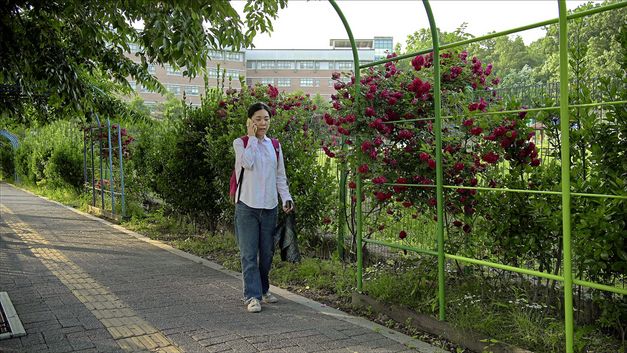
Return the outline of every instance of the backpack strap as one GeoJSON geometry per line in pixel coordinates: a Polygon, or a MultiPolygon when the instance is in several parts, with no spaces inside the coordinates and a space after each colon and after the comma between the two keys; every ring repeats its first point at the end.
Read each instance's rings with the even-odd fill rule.
{"type": "Polygon", "coordinates": [[[280,144],[277,138],[271,138],[271,141],[274,148],[277,160],[278,163],[279,158],[280,144]]]}
{"type": "MultiPolygon", "coordinates": [[[[241,192],[242,186],[243,181],[244,167],[242,167],[240,172],[239,179],[237,179],[237,186],[238,190],[237,197],[235,200],[236,204],[240,199],[241,192]]],[[[243,145],[245,149],[246,148],[249,140],[249,136],[247,134],[239,138],[243,141],[243,145]]]]}

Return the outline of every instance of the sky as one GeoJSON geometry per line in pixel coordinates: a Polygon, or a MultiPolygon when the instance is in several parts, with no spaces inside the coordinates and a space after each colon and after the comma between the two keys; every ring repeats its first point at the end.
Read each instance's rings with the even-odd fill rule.
{"type": "MultiPolygon", "coordinates": [[[[489,1],[465,0],[431,0],[430,4],[438,27],[443,31],[452,32],[463,23],[467,23],[467,32],[479,37],[491,31],[501,31],[559,17],[557,0],[493,0],[489,1]]],[[[327,0],[289,0],[287,8],[279,11],[277,19],[273,21],[274,32],[270,35],[257,35],[254,41],[256,49],[328,49],[330,38],[348,38],[339,16],[327,0]]],[[[375,36],[392,36],[395,44],[400,43],[404,46],[408,35],[422,28],[429,28],[428,20],[421,1],[415,0],[398,1],[394,0],[384,1],[338,0],[337,3],[344,14],[356,39],[371,39],[375,36]]],[[[539,28],[518,33],[526,44],[542,37],[545,31],[539,28]]],[[[567,9],[573,9],[587,1],[566,0],[567,9]]],[[[245,1],[232,1],[233,7],[241,13],[245,1]]]]}

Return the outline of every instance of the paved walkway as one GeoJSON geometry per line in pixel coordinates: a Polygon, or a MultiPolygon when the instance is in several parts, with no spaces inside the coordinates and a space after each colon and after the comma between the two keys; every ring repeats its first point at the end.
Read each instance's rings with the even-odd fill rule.
{"type": "Polygon", "coordinates": [[[27,332],[26,336],[0,341],[0,352],[329,352],[441,352],[432,346],[277,288],[273,288],[281,302],[265,306],[260,314],[247,313],[241,299],[241,278],[217,265],[103,221],[0,183],[0,290],[8,293],[27,332]]]}

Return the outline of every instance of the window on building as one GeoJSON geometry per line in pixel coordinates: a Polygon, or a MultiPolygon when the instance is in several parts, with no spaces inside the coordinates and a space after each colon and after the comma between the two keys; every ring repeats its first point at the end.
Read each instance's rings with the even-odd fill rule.
{"type": "Polygon", "coordinates": [[[138,91],[141,93],[150,93],[151,91],[146,87],[142,85],[138,85],[138,91]]]}
{"type": "Polygon", "coordinates": [[[393,47],[393,40],[389,38],[384,38],[386,39],[380,38],[375,38],[374,43],[374,48],[377,49],[381,48],[384,49],[392,49],[393,47]]]}
{"type": "Polygon", "coordinates": [[[166,87],[168,91],[175,95],[180,95],[181,93],[181,89],[180,85],[167,85],[166,87]]]}
{"type": "Polygon", "coordinates": [[[187,86],[185,90],[186,95],[191,96],[198,96],[200,92],[199,91],[199,86],[187,86]]]}
{"type": "Polygon", "coordinates": [[[257,64],[256,66],[256,61],[250,60],[246,62],[246,66],[248,69],[252,69],[256,68],[257,64]]]}
{"type": "Polygon", "coordinates": [[[223,60],[224,57],[222,52],[213,50],[212,49],[209,53],[210,60],[223,60]]]}
{"type": "Polygon", "coordinates": [[[300,81],[300,86],[303,87],[314,87],[314,79],[310,78],[301,78],[300,81]]]}
{"type": "Polygon", "coordinates": [[[300,61],[299,64],[299,69],[308,69],[312,70],[315,68],[314,63],[314,61],[300,61]]]}
{"type": "Polygon", "coordinates": [[[293,69],[294,67],[294,62],[292,61],[277,61],[276,69],[293,69]]]}
{"type": "Polygon", "coordinates": [[[278,87],[290,87],[291,85],[291,79],[289,78],[278,78],[278,87]]]}
{"type": "Polygon", "coordinates": [[[134,81],[129,81],[129,85],[133,91],[134,90],[136,89],[136,82],[134,81]]]}
{"type": "Polygon", "coordinates": [[[147,68],[148,72],[151,74],[155,74],[156,72],[156,66],[152,64],[149,64],[147,68]]]}
{"type": "Polygon", "coordinates": [[[209,77],[212,78],[217,78],[218,76],[218,69],[216,68],[209,68],[208,73],[209,77]]]}
{"type": "Polygon", "coordinates": [[[334,87],[334,85],[335,81],[331,79],[329,79],[328,82],[328,87],[334,87]]]}
{"type": "Polygon", "coordinates": [[[264,60],[262,61],[258,61],[257,66],[258,69],[274,69],[275,67],[275,62],[273,61],[264,60]]]}
{"type": "Polygon", "coordinates": [[[330,63],[327,61],[320,61],[322,62],[318,62],[318,68],[322,70],[330,70],[331,68],[330,63]]]}
{"type": "Polygon", "coordinates": [[[349,70],[353,68],[353,62],[349,61],[341,61],[337,62],[337,69],[342,70],[349,70]]]}
{"type": "Polygon", "coordinates": [[[264,85],[268,85],[269,84],[274,85],[274,78],[262,78],[260,82],[264,85]]]}
{"type": "Polygon", "coordinates": [[[229,69],[228,71],[227,69],[226,76],[230,79],[238,79],[241,71],[233,69],[229,69]]]}
{"type": "Polygon", "coordinates": [[[316,87],[320,87],[320,79],[314,79],[314,86],[316,87]]]}
{"type": "Polygon", "coordinates": [[[165,66],[167,75],[174,76],[182,76],[182,72],[169,65],[167,65],[165,66]]]}
{"type": "Polygon", "coordinates": [[[242,61],[242,54],[238,52],[225,52],[226,60],[231,61],[242,61]]]}

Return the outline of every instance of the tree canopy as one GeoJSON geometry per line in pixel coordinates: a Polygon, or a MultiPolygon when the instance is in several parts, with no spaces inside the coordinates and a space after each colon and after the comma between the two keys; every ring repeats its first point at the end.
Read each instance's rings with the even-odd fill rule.
{"type": "Polygon", "coordinates": [[[288,0],[247,0],[243,19],[227,0],[184,1],[116,0],[109,1],[55,0],[48,1],[26,0],[4,0],[0,4],[0,84],[4,88],[0,94],[0,113],[19,109],[22,99],[48,107],[106,107],[111,102],[94,82],[94,76],[129,86],[125,78],[129,77],[150,88],[161,89],[160,85],[148,72],[148,63],[167,64],[183,69],[188,76],[196,76],[205,66],[211,50],[227,48],[235,50],[252,46],[252,40],[257,33],[267,33],[272,31],[271,21],[276,17],[278,10],[286,6],[288,0]],[[140,49],[134,54],[140,59],[138,64],[124,54],[130,52],[130,43],[137,43],[140,49]],[[143,24],[142,29],[136,29],[133,24],[143,24]]]}
{"type": "MultiPolygon", "coordinates": [[[[520,36],[502,36],[477,42],[458,49],[465,49],[473,53],[483,60],[494,65],[493,74],[502,78],[501,87],[523,86],[543,82],[557,81],[559,77],[559,29],[557,23],[544,27],[546,35],[527,46],[520,36]]],[[[622,38],[620,29],[624,28],[627,8],[621,8],[595,14],[584,18],[569,20],[568,25],[571,74],[584,79],[592,80],[604,77],[611,77],[619,68],[622,38]]],[[[422,28],[407,37],[405,53],[418,52],[432,47],[430,29],[422,28]]],[[[466,24],[464,23],[453,32],[437,31],[441,44],[451,43],[474,38],[474,35],[466,32],[466,24]]],[[[572,12],[579,12],[617,2],[619,0],[606,0],[601,5],[589,3],[580,6],[572,12]]]]}

